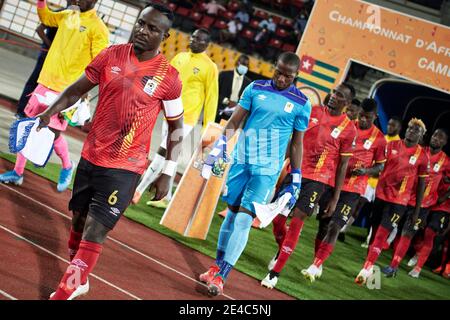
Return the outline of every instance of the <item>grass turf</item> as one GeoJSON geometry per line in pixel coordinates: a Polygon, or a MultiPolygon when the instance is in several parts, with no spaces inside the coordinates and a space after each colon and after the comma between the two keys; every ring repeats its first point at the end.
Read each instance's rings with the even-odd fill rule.
{"type": "MultiPolygon", "coordinates": [[[[396,278],[388,279],[381,275],[381,288],[371,290],[366,287],[360,287],[352,282],[361,268],[366,256],[366,249],[359,247],[366,234],[366,230],[356,227],[351,228],[347,235],[345,243],[338,243],[332,255],[325,264],[322,278],[311,284],[302,278],[300,271],[311,264],[313,257],[315,235],[318,224],[316,218],[310,218],[305,224],[297,247],[287,264],[277,284],[277,289],[299,299],[353,299],[357,300],[366,299],[450,299],[450,288],[448,280],[434,274],[429,269],[424,268],[419,279],[413,279],[406,274],[410,269],[406,264],[408,257],[403,260],[396,278]]],[[[171,231],[159,224],[164,210],[149,207],[145,205],[149,194],[145,194],[138,205],[131,205],[125,213],[126,217],[144,225],[204,254],[214,258],[218,234],[222,218],[215,214],[206,240],[189,239],[171,231]]],[[[252,228],[247,247],[237,264],[236,269],[253,277],[259,282],[268,272],[267,265],[277,249],[270,227],[262,230],[252,228]]],[[[59,174],[60,166],[49,163],[46,168],[36,168],[28,164],[27,169],[52,181],[57,181],[59,174]]],[[[381,267],[388,264],[392,254],[390,250],[382,253],[377,264],[381,267]]],[[[14,162],[15,156],[1,153],[1,157],[14,162]]],[[[225,204],[220,201],[216,211],[224,210],[225,204]]],[[[26,172],[24,181],[26,184],[26,172]]]]}

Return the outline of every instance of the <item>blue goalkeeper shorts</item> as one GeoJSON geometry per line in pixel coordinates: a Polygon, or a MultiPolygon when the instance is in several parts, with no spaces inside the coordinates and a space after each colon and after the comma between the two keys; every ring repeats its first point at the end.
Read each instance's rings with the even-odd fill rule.
{"type": "Polygon", "coordinates": [[[255,212],[253,202],[264,204],[270,201],[273,195],[275,186],[280,172],[273,169],[269,169],[258,166],[247,164],[233,164],[230,169],[222,199],[230,205],[233,206],[241,206],[254,213],[255,212]]]}

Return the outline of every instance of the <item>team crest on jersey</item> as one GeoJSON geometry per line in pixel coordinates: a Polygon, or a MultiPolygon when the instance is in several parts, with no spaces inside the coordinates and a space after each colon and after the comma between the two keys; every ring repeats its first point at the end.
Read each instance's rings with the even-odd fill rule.
{"type": "Polygon", "coordinates": [[[371,147],[373,142],[369,139],[367,139],[364,144],[363,147],[367,150],[369,150],[371,147]]]}
{"type": "Polygon", "coordinates": [[[331,136],[335,139],[337,139],[339,136],[341,132],[341,130],[337,127],[331,132],[331,136]]]}
{"type": "Polygon", "coordinates": [[[439,172],[440,168],[440,164],[439,163],[435,163],[433,169],[434,172],[439,172]]]}
{"type": "Polygon", "coordinates": [[[291,113],[294,107],[294,104],[290,102],[287,102],[284,108],[284,111],[288,113],[291,113]]]}
{"type": "Polygon", "coordinates": [[[199,73],[200,71],[200,69],[196,67],[194,67],[193,70],[193,72],[195,75],[199,73]]]}
{"type": "Polygon", "coordinates": [[[153,95],[157,88],[158,84],[153,78],[145,77],[144,76],[144,81],[147,80],[147,81],[144,86],[144,92],[148,94],[149,96],[153,96],[153,95]]]}
{"type": "Polygon", "coordinates": [[[415,165],[416,161],[417,161],[417,157],[413,155],[414,156],[411,156],[409,160],[409,164],[414,165],[415,165]]]}
{"type": "Polygon", "coordinates": [[[80,26],[79,30],[80,32],[84,32],[87,28],[84,26],[80,26]]]}

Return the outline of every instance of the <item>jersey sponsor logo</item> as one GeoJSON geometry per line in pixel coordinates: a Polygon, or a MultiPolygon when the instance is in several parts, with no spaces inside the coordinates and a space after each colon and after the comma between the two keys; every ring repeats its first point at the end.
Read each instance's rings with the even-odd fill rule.
{"type": "Polygon", "coordinates": [[[196,76],[200,71],[200,69],[196,67],[193,68],[193,72],[196,76]]]}
{"type": "Polygon", "coordinates": [[[157,88],[158,84],[154,79],[149,79],[146,83],[143,90],[150,96],[154,96],[153,95],[157,88]]]}
{"type": "Polygon", "coordinates": [[[268,97],[262,94],[259,94],[257,97],[259,100],[263,101],[268,97]]]}
{"type": "Polygon", "coordinates": [[[294,107],[294,104],[290,102],[287,102],[284,108],[284,111],[288,113],[291,113],[294,107]]]}
{"type": "Polygon", "coordinates": [[[117,66],[113,66],[112,68],[111,66],[111,73],[118,74],[121,72],[121,68],[117,66]]]}
{"type": "Polygon", "coordinates": [[[311,118],[311,122],[315,124],[316,124],[320,121],[316,118],[311,118]]]}

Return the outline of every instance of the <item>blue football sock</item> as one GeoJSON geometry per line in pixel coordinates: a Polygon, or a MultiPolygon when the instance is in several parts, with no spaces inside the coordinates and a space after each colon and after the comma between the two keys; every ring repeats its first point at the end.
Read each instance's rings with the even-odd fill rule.
{"type": "Polygon", "coordinates": [[[233,231],[234,227],[234,222],[237,214],[228,209],[227,213],[221,226],[218,238],[217,251],[216,260],[216,264],[220,267],[223,260],[229,240],[230,236],[233,231]]]}
{"type": "Polygon", "coordinates": [[[251,226],[252,226],[253,218],[248,213],[239,212],[236,216],[234,223],[234,228],[229,239],[228,245],[225,253],[224,260],[221,266],[220,276],[225,280],[229,273],[231,269],[236,263],[246,246],[251,226]]]}
{"type": "Polygon", "coordinates": [[[220,272],[219,270],[218,276],[220,276],[224,281],[227,279],[228,275],[233,268],[233,265],[225,261],[222,261],[222,263],[220,267],[220,272]]]}

